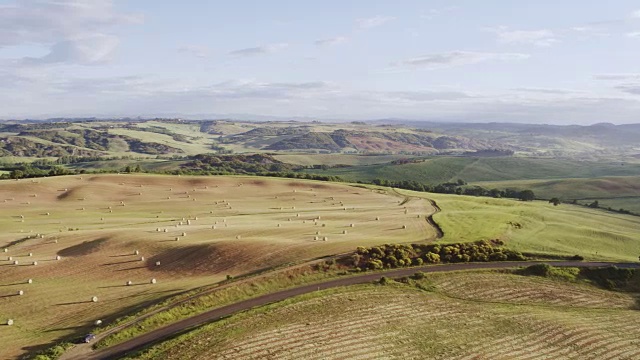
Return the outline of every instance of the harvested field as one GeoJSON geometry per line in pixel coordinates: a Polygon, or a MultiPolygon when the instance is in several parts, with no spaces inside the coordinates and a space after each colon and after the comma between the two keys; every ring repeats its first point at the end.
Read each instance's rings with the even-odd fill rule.
{"type": "Polygon", "coordinates": [[[515,275],[492,273],[431,274],[421,282],[435,286],[436,292],[425,292],[405,285],[357,286],[312,294],[233,316],[152,348],[136,358],[145,359],[261,359],[267,358],[288,359],[485,359],[635,359],[640,355],[640,314],[634,307],[635,301],[632,295],[605,291],[586,285],[578,285],[528,277],[520,277],[515,288],[530,290],[528,295],[518,298],[504,289],[515,280],[515,275]],[[483,295],[481,289],[488,281],[496,284],[497,295],[483,295]],[[541,292],[537,296],[533,290],[540,288],[541,292]],[[471,293],[463,299],[457,295],[471,293]]]}
{"type": "Polygon", "coordinates": [[[139,175],[87,175],[0,182],[0,229],[0,249],[7,248],[7,253],[0,252],[0,323],[14,318],[14,326],[0,326],[0,337],[3,341],[0,358],[12,358],[72,334],[81,335],[99,318],[106,324],[113,318],[173,295],[234,276],[287,263],[353,250],[357,247],[392,242],[416,242],[435,238],[436,232],[423,218],[435,211],[427,200],[415,199],[401,205],[403,198],[386,192],[335,184],[300,180],[247,177],[190,177],[139,175]],[[359,226],[342,235],[351,222],[359,226]],[[398,224],[408,224],[408,230],[400,230],[398,224]],[[25,291],[23,296],[12,296],[20,290],[25,291]],[[96,303],[90,301],[94,295],[100,300],[96,303]],[[316,236],[330,241],[314,241],[316,236]]]}

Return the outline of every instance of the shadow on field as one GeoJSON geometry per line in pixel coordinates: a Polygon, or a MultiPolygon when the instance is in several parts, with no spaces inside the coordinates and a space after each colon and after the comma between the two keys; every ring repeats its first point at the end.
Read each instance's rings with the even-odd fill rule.
{"type": "MultiPolygon", "coordinates": [[[[28,360],[33,359],[35,354],[49,348],[54,344],[67,341],[68,342],[79,343],[86,334],[92,331],[95,327],[91,321],[71,329],[76,329],[72,334],[60,337],[51,341],[50,343],[24,347],[21,349],[27,353],[18,359],[20,360],[28,360]]],[[[189,291],[190,290],[183,290],[181,291],[163,296],[155,300],[143,302],[139,304],[124,309],[102,318],[104,324],[106,325],[126,315],[137,313],[148,307],[161,303],[174,296],[180,295],[189,291]]],[[[173,290],[169,290],[163,292],[178,291],[177,289],[173,290]]],[[[51,329],[50,331],[55,331],[55,329],[51,329]]],[[[164,292],[157,293],[160,294],[164,292]]]]}
{"type": "Polygon", "coordinates": [[[122,269],[114,270],[117,271],[126,271],[140,269],[144,269],[147,267],[143,266],[139,266],[137,267],[133,267],[122,269]]]}
{"type": "Polygon", "coordinates": [[[74,302],[62,303],[54,304],[57,306],[76,305],[79,304],[83,304],[92,303],[92,301],[90,300],[88,301],[82,301],[74,302]]]}
{"type": "Polygon", "coordinates": [[[134,260],[130,260],[118,262],[114,262],[110,263],[101,264],[101,266],[108,266],[124,264],[138,262],[140,262],[139,258],[134,260]]]}
{"type": "Polygon", "coordinates": [[[18,294],[8,294],[6,295],[0,295],[0,298],[6,298],[10,297],[19,296],[18,294]]]}
{"type": "Polygon", "coordinates": [[[12,286],[24,284],[27,284],[27,282],[16,282],[18,283],[4,284],[0,284],[0,287],[12,286]]]}

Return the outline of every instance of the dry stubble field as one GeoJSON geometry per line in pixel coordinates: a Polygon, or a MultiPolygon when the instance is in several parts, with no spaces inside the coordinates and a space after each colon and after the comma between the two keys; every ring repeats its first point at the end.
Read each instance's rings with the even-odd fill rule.
{"type": "Polygon", "coordinates": [[[357,246],[396,242],[412,242],[435,238],[435,232],[424,218],[435,211],[427,200],[402,198],[379,191],[343,185],[290,179],[270,179],[251,177],[177,177],[146,175],[87,175],[1,182],[0,188],[0,250],[0,275],[0,324],[13,318],[14,326],[0,325],[0,358],[12,358],[88,328],[98,319],[109,319],[166,297],[224,279],[228,275],[237,275],[289,262],[353,250],[357,246]],[[98,298],[97,304],[90,301],[94,295],[98,298]]]}
{"type": "Polygon", "coordinates": [[[588,285],[568,283],[547,279],[489,272],[429,274],[421,283],[434,291],[422,291],[406,285],[376,285],[356,286],[311,294],[237,315],[157,346],[136,357],[142,359],[391,359],[524,359],[636,359],[640,357],[640,313],[633,295],[602,290],[588,285]]]}

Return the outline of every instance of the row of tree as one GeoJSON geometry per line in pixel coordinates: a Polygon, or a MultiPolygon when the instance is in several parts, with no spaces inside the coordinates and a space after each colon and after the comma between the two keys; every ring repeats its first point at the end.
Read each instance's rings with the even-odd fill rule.
{"type": "Polygon", "coordinates": [[[487,241],[483,240],[471,243],[437,244],[388,244],[366,248],[367,247],[358,247],[355,254],[348,259],[342,259],[343,263],[349,264],[359,270],[377,270],[381,269],[424,265],[422,264],[473,262],[502,261],[521,261],[526,259],[521,253],[501,247],[503,243],[498,240],[487,241]]]}

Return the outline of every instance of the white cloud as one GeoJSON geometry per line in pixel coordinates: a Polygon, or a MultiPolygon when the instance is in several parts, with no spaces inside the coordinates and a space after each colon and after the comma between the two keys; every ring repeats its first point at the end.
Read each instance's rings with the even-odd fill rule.
{"type": "Polygon", "coordinates": [[[611,73],[609,74],[598,74],[594,75],[594,78],[598,80],[632,80],[636,79],[640,80],[640,73],[611,73]]]}
{"type": "Polygon", "coordinates": [[[344,43],[349,39],[346,37],[342,36],[339,36],[335,37],[317,40],[313,43],[317,46],[331,46],[340,44],[344,43]]]}
{"type": "Polygon", "coordinates": [[[278,43],[272,44],[262,46],[246,48],[236,50],[229,52],[229,55],[243,57],[253,56],[267,54],[276,52],[284,49],[288,47],[288,43],[278,43]]]}
{"type": "Polygon", "coordinates": [[[634,18],[640,18],[640,9],[638,10],[636,10],[631,13],[631,17],[634,18]]]}
{"type": "Polygon", "coordinates": [[[395,17],[378,15],[374,17],[357,19],[356,22],[359,28],[364,29],[368,29],[380,26],[385,24],[386,23],[396,19],[395,17]]]}
{"type": "Polygon", "coordinates": [[[638,84],[625,84],[619,85],[615,87],[616,89],[628,94],[636,95],[640,95],[640,83],[636,83],[638,84]]]}
{"type": "Polygon", "coordinates": [[[532,93],[550,95],[559,95],[574,94],[583,93],[583,92],[575,90],[564,89],[548,88],[523,87],[519,88],[511,89],[519,92],[532,93]]]}
{"type": "Polygon", "coordinates": [[[118,37],[101,34],[97,34],[92,36],[79,39],[61,41],[51,46],[50,51],[47,55],[39,58],[28,57],[23,59],[23,64],[44,64],[67,63],[86,65],[97,64],[107,62],[111,60],[119,43],[118,37]]]}
{"type": "Polygon", "coordinates": [[[191,55],[200,58],[204,58],[208,57],[209,53],[209,48],[205,46],[200,45],[196,45],[190,44],[192,45],[185,45],[178,48],[178,52],[191,55]]]}
{"type": "Polygon", "coordinates": [[[450,7],[440,8],[435,8],[429,9],[424,12],[420,15],[420,18],[424,19],[431,20],[439,16],[459,9],[459,7],[457,6],[448,6],[450,7]]]}
{"type": "Polygon", "coordinates": [[[638,32],[632,32],[626,33],[626,36],[632,38],[640,38],[640,31],[638,32]]]}
{"type": "Polygon", "coordinates": [[[522,60],[531,57],[527,54],[517,53],[494,53],[482,52],[460,51],[453,51],[454,52],[428,54],[424,56],[412,58],[396,63],[393,65],[405,67],[431,69],[429,70],[480,63],[487,61],[503,61],[522,60]]]}
{"type": "Polygon", "coordinates": [[[59,63],[69,63],[92,64],[108,60],[112,55],[119,42],[117,37],[109,32],[122,25],[137,23],[143,21],[141,16],[116,12],[112,0],[19,0],[12,3],[0,6],[0,48],[27,44],[48,47],[51,51],[42,58],[29,58],[24,60],[32,64],[59,63]]]}
{"type": "Polygon", "coordinates": [[[510,30],[505,27],[499,27],[497,28],[487,29],[497,34],[498,42],[505,44],[529,44],[541,47],[551,46],[559,41],[553,31],[547,29],[533,30],[510,30]]]}

